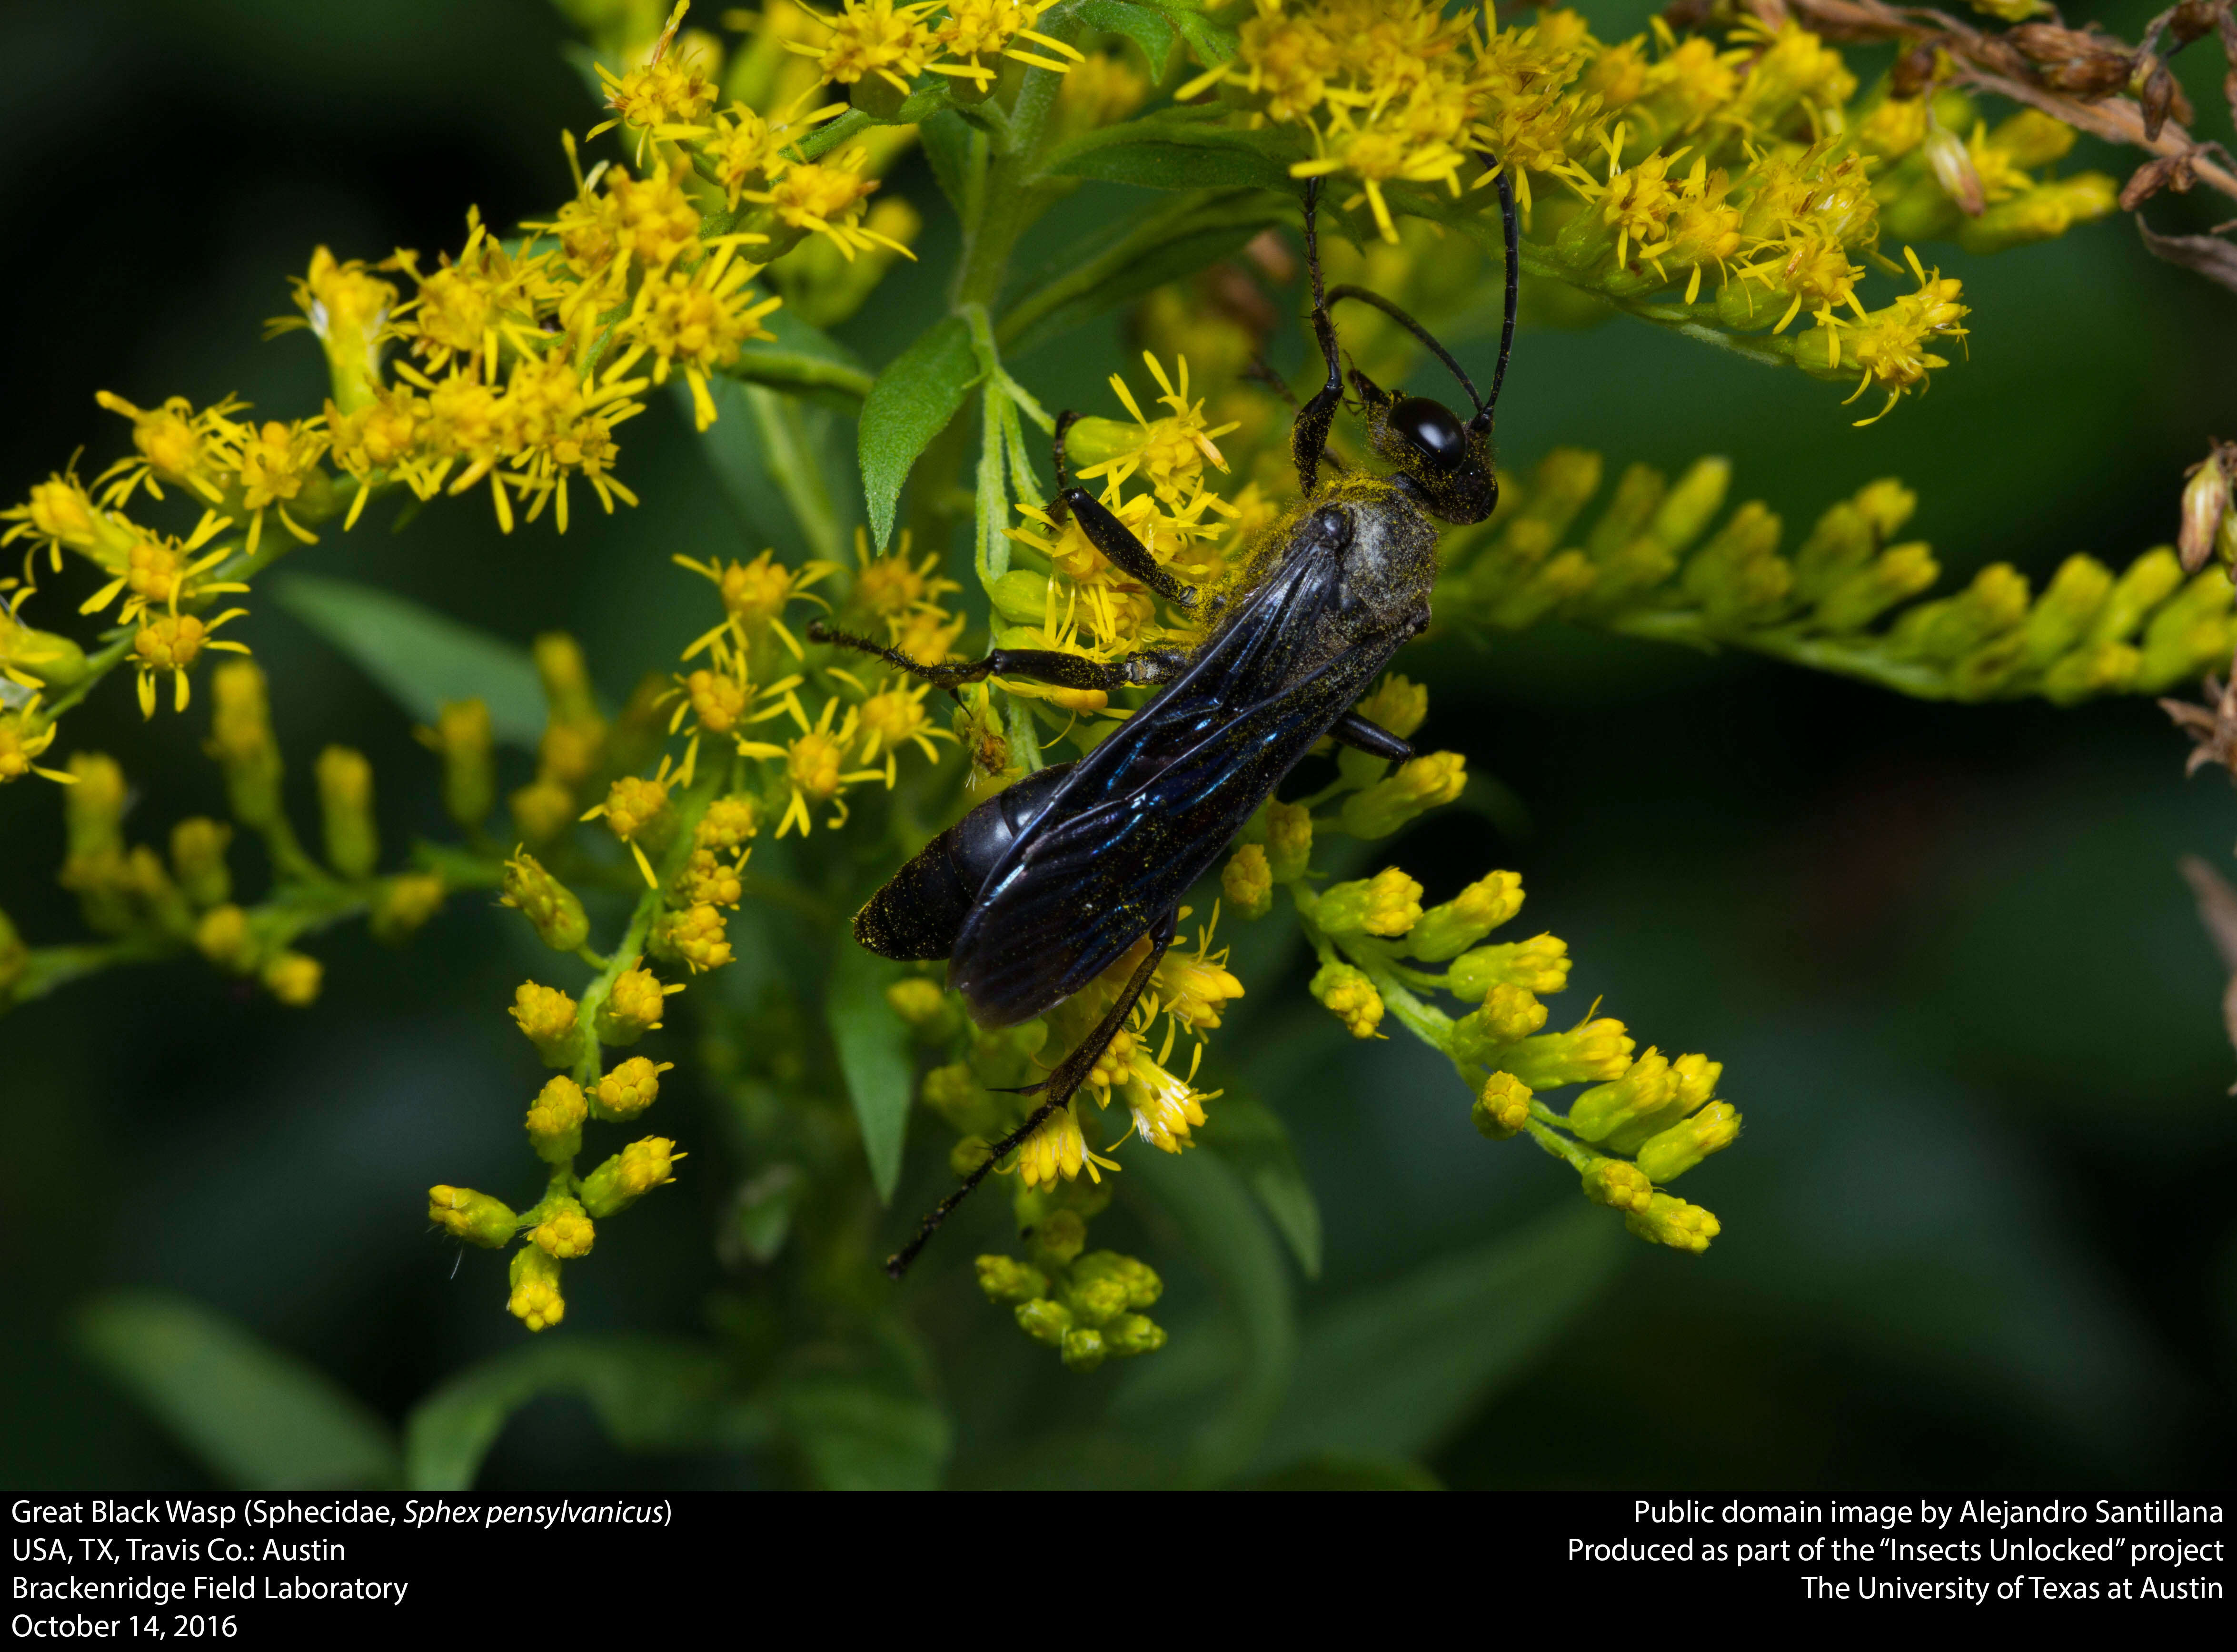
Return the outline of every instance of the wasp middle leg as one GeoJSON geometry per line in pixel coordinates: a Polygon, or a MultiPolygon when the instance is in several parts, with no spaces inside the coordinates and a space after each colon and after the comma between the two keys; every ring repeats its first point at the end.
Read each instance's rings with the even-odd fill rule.
{"type": "Polygon", "coordinates": [[[1132,687],[1152,686],[1170,681],[1185,666],[1186,655],[1178,650],[1149,649],[1106,662],[1059,650],[994,648],[977,660],[920,661],[900,650],[815,621],[807,627],[809,641],[841,646],[878,657],[895,668],[948,690],[993,676],[1014,676],[1064,688],[1110,691],[1132,687]]]}
{"type": "Polygon", "coordinates": [[[1133,971],[1116,1002],[1084,1040],[1046,1077],[1033,1085],[1007,1094],[1039,1094],[1043,1098],[1020,1126],[991,1147],[987,1158],[923,1220],[918,1234],[885,1264],[888,1276],[899,1280],[946,1219],[1004,1158],[1025,1143],[1046,1119],[1068,1102],[1128,1018],[1175,937],[1178,915],[1169,910],[1150,929],[1151,951],[1133,971]]]}
{"type": "Polygon", "coordinates": [[[1198,600],[1197,589],[1176,579],[1123,523],[1085,489],[1072,484],[1067,474],[1066,444],[1068,431],[1081,415],[1068,410],[1059,413],[1052,442],[1057,491],[1049,510],[1050,518],[1060,525],[1068,514],[1077,521],[1092,546],[1116,567],[1159,596],[1184,609],[1192,609],[1198,600]]]}

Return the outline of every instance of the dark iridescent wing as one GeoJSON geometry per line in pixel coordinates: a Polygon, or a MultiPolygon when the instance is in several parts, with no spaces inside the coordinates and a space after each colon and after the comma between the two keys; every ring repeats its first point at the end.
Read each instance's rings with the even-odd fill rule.
{"type": "Polygon", "coordinates": [[[1244,604],[1178,681],[1077,764],[1071,779],[989,876],[954,951],[950,978],[983,1025],[1010,1025],[1046,1011],[1106,970],[1200,877],[1289,769],[1350,705],[1389,650],[1355,651],[1328,669],[1294,681],[1303,641],[1311,636],[1337,591],[1338,557],[1349,530],[1338,517],[1333,537],[1310,517],[1298,525],[1281,566],[1244,604]]]}

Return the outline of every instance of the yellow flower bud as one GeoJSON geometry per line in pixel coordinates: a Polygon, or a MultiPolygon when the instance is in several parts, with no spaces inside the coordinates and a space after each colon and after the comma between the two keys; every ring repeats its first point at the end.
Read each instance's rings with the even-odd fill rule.
{"type": "Polygon", "coordinates": [[[990,1300],[997,1302],[1022,1302],[1046,1294],[1050,1283],[1045,1273],[1006,1255],[987,1254],[978,1257],[975,1263],[980,1287],[990,1300]]]}
{"type": "Polygon", "coordinates": [[[400,873],[384,881],[370,920],[371,931],[377,939],[391,944],[400,944],[418,931],[440,909],[446,892],[439,873],[400,873]]]}
{"type": "Polygon", "coordinates": [[[1633,1043],[1619,1020],[1605,1017],[1589,1020],[1570,1031],[1540,1035],[1525,1040],[1505,1053],[1505,1065],[1533,1089],[1542,1090],[1580,1082],[1617,1079],[1630,1065],[1633,1043]]]}
{"type": "Polygon", "coordinates": [[[228,904],[215,907],[202,916],[196,927],[194,944],[213,964],[235,973],[247,974],[255,968],[256,947],[249,929],[246,912],[238,905],[228,904]]]}
{"type": "Polygon", "coordinates": [[[713,849],[695,848],[676,883],[682,905],[708,905],[735,907],[743,899],[742,861],[723,861],[713,849]]]}
{"type": "Polygon", "coordinates": [[[603,1119],[626,1122],[639,1116],[653,1103],[659,1093],[658,1075],[672,1069],[673,1063],[655,1064],[644,1056],[634,1056],[621,1062],[602,1076],[596,1088],[594,1112],[603,1119]]]}
{"type": "Polygon", "coordinates": [[[232,836],[232,828],[204,817],[193,817],[176,823],[171,835],[171,859],[181,890],[191,905],[197,908],[210,908],[230,899],[231,884],[225,855],[232,836]]]}
{"type": "Polygon", "coordinates": [[[1270,800],[1265,809],[1266,851],[1270,875],[1276,883],[1290,883],[1303,875],[1310,858],[1313,832],[1310,811],[1300,806],[1270,800]]]}
{"type": "Polygon", "coordinates": [[[1832,584],[1816,606],[1818,622],[1830,631],[1845,632],[1861,629],[1887,609],[1929,589],[1939,576],[1940,569],[1924,541],[1893,546],[1864,567],[1832,584]]]}
{"type": "Polygon", "coordinates": [[[1413,759],[1389,777],[1346,799],[1340,819],[1343,829],[1357,838],[1374,839],[1387,836],[1430,808],[1452,802],[1459,797],[1466,784],[1465,759],[1457,753],[1442,752],[1413,759]]]}
{"type": "Polygon", "coordinates": [[[444,771],[443,793],[445,810],[455,822],[470,830],[479,826],[493,805],[495,784],[492,757],[492,731],[486,703],[476,698],[440,705],[434,727],[416,730],[418,738],[442,758],[444,771]]]}
{"type": "Polygon", "coordinates": [[[601,811],[607,827],[622,841],[637,843],[650,852],[657,853],[672,834],[675,821],[668,786],[660,780],[626,775],[613,781],[601,811]]]}
{"type": "Polygon", "coordinates": [[[534,1151],[549,1163],[564,1164],[579,1151],[582,1126],[587,1116],[587,1104],[581,1089],[570,1078],[561,1074],[550,1079],[531,1103],[525,1118],[525,1128],[534,1151]]]}
{"type": "Polygon", "coordinates": [[[1429,694],[1426,686],[1416,684],[1402,675],[1394,674],[1385,677],[1366,700],[1362,701],[1356,708],[1357,714],[1403,740],[1411,736],[1425,721],[1429,707],[1429,694]]]}
{"type": "Polygon", "coordinates": [[[331,745],[321,752],[315,767],[328,863],[343,877],[355,879],[370,875],[378,856],[377,834],[372,812],[373,778],[370,764],[360,752],[331,745]]]}
{"type": "Polygon", "coordinates": [[[1501,1071],[1492,1073],[1471,1109],[1472,1121],[1481,1134],[1494,1141],[1506,1140],[1518,1133],[1528,1121],[1533,1093],[1530,1087],[1507,1072],[1501,1071]]]}
{"type": "Polygon", "coordinates": [[[1711,1102],[1695,1114],[1648,1138],[1637,1151],[1636,1161],[1641,1170],[1657,1183],[1666,1183],[1700,1162],[1703,1158],[1731,1144],[1739,1132],[1742,1116],[1726,1102],[1711,1102]]]}
{"type": "Polygon", "coordinates": [[[1454,1027],[1453,1053],[1463,1060],[1487,1061],[1495,1050],[1539,1032],[1547,1019],[1547,1009],[1528,990],[1502,982],[1490,987],[1482,1007],[1460,1018],[1454,1027]]]}
{"type": "Polygon", "coordinates": [[[63,793],[66,834],[66,854],[69,861],[89,863],[122,855],[121,826],[127,787],[121,768],[113,759],[99,753],[80,752],[70,756],[67,769],[76,780],[63,793]]]}
{"type": "Polygon", "coordinates": [[[209,749],[220,763],[227,782],[229,807],[237,821],[254,829],[267,829],[280,818],[281,760],[271,731],[265,675],[252,661],[236,660],[220,665],[213,676],[215,705],[209,749]]]}
{"type": "Polygon", "coordinates": [[[321,986],[323,970],[318,960],[302,953],[289,951],[281,952],[265,964],[261,975],[264,984],[280,1002],[291,1007],[305,1007],[316,1000],[321,986]]]}
{"type": "Polygon", "coordinates": [[[1049,581],[1046,575],[1018,569],[1001,576],[991,589],[990,598],[997,612],[1013,625],[1038,626],[1046,618],[1049,581]]]}
{"type": "Polygon", "coordinates": [[[1462,954],[1451,964],[1447,973],[1448,990],[1463,999],[1485,995],[1500,983],[1520,987],[1534,994],[1547,995],[1566,989],[1569,968],[1566,943],[1548,932],[1526,941],[1478,948],[1462,954]]]}
{"type": "Polygon", "coordinates": [[[668,911],[655,921],[651,936],[652,949],[660,956],[681,960],[694,972],[714,969],[730,962],[734,954],[727,939],[726,921],[722,912],[713,905],[701,904],[683,911],[668,911]]]}
{"type": "Polygon", "coordinates": [[[1356,1039],[1374,1037],[1385,1010],[1381,997],[1369,977],[1352,965],[1337,963],[1324,964],[1309,984],[1312,996],[1334,1013],[1356,1039]]]}
{"type": "Polygon", "coordinates": [[[1226,908],[1248,919],[1264,916],[1270,908],[1273,883],[1267,852],[1258,844],[1243,844],[1237,850],[1222,873],[1222,889],[1226,908]]]}
{"type": "Polygon", "coordinates": [[[558,632],[540,634],[532,640],[532,654],[554,723],[577,724],[599,721],[585,664],[579,646],[571,635],[558,632]]]}
{"type": "Polygon", "coordinates": [[[590,1254],[595,1239],[594,1225],[576,1200],[564,1196],[547,1199],[541,1208],[539,1222],[528,1234],[533,1244],[555,1260],[572,1260],[590,1254]]]}
{"type": "Polygon", "coordinates": [[[606,999],[597,1010],[596,1023],[598,1037],[606,1043],[624,1046],[636,1043],[644,1032],[660,1028],[664,1010],[664,989],[656,977],[642,967],[631,967],[617,977],[606,999]]]}
{"type": "Polygon", "coordinates": [[[1638,1237],[1694,1254],[1705,1251],[1721,1228],[1717,1218],[1707,1210],[1666,1194],[1654,1193],[1645,1209],[1627,1214],[1626,1226],[1638,1237]]]}
{"type": "Polygon", "coordinates": [[[1624,1213],[1642,1212],[1647,1208],[1653,1192],[1648,1178],[1635,1165],[1622,1160],[1602,1157],[1593,1160],[1580,1175],[1587,1197],[1596,1202],[1624,1213]]]}
{"type": "Polygon", "coordinates": [[[1674,1100],[1679,1082],[1667,1060],[1651,1048],[1613,1081],[1582,1093],[1572,1105],[1568,1117],[1568,1129],[1586,1141],[1599,1142],[1609,1136],[1627,1122],[1655,1114],[1674,1100]]]}
{"type": "Polygon", "coordinates": [[[709,804],[694,832],[695,846],[704,850],[724,852],[736,849],[757,833],[756,808],[753,800],[744,796],[720,797],[709,804]]]}
{"type": "Polygon", "coordinates": [[[428,1219],[462,1241],[485,1247],[498,1247],[509,1241],[517,1229],[518,1218],[513,1211],[500,1201],[472,1189],[439,1184],[429,1189],[428,1219]]]}
{"type": "Polygon", "coordinates": [[[582,1030],[577,1022],[577,1003],[564,991],[527,982],[517,990],[515,1004],[511,1013],[525,1035],[534,1043],[547,1066],[560,1068],[571,1067],[583,1051],[582,1030]]]}
{"type": "Polygon", "coordinates": [[[512,793],[510,799],[511,813],[519,837],[531,845],[545,845],[557,839],[575,819],[576,809],[572,793],[565,785],[553,779],[541,779],[512,793]]]}
{"type": "MultiPolygon", "coordinates": [[[[1031,1228],[1030,1236],[1034,1248],[1059,1266],[1068,1265],[1079,1258],[1084,1247],[1086,1233],[1086,1221],[1076,1209],[1061,1208],[1050,1212],[1031,1228]]],[[[1110,1311],[1115,1313],[1125,1306],[1127,1293],[1124,1286],[1116,1286],[1117,1294],[1110,1311]]]]}
{"type": "Polygon", "coordinates": [[[1522,882],[1517,873],[1495,871],[1467,887],[1454,899],[1429,909],[1411,931],[1407,950],[1414,957],[1426,962],[1442,962],[1454,958],[1480,941],[1485,934],[1513,919],[1523,903],[1522,882]]]}
{"type": "Polygon", "coordinates": [[[1398,868],[1389,867],[1377,872],[1372,879],[1334,885],[1319,896],[1311,908],[1316,921],[1331,933],[1364,933],[1391,938],[1405,936],[1422,915],[1422,885],[1398,868]]]}
{"type": "Polygon", "coordinates": [[[603,1219],[628,1208],[652,1188],[673,1181],[672,1165],[685,1155],[673,1152],[674,1142],[667,1138],[650,1137],[633,1143],[595,1168],[583,1183],[582,1200],[592,1217],[603,1219]]]}
{"type": "Polygon", "coordinates": [[[946,1017],[949,1006],[947,996],[935,982],[922,977],[911,977],[888,985],[884,995],[889,1006],[901,1019],[912,1027],[921,1029],[935,1024],[946,1017]]]}
{"type": "Polygon", "coordinates": [[[514,1253],[509,1269],[510,1293],[507,1309],[531,1332],[539,1332],[563,1320],[566,1307],[559,1289],[560,1263],[536,1245],[523,1246],[514,1253]]]}

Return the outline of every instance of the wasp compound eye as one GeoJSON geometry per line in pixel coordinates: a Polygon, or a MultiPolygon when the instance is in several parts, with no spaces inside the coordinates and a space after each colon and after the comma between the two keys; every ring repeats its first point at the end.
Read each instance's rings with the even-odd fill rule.
{"type": "Polygon", "coordinates": [[[1448,471],[1458,468],[1465,456],[1465,431],[1458,418],[1442,405],[1424,398],[1402,396],[1392,406],[1389,416],[1389,426],[1404,438],[1420,455],[1436,469],[1448,471]]]}

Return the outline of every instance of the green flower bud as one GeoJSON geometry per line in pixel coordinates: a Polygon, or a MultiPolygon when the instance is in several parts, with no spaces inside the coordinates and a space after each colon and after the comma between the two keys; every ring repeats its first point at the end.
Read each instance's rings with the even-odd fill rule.
{"type": "Polygon", "coordinates": [[[1039,1298],[1020,1303],[1014,1313],[1020,1328],[1035,1339],[1053,1346],[1061,1346],[1072,1326],[1072,1319],[1069,1309],[1052,1299],[1039,1298]]]}
{"type": "Polygon", "coordinates": [[[1332,962],[1323,964],[1309,983],[1310,994],[1336,1015],[1355,1038],[1364,1039],[1375,1037],[1384,1011],[1384,1004],[1370,977],[1349,964],[1332,962]]]}
{"type": "Polygon", "coordinates": [[[1312,903],[1312,916],[1323,929],[1333,934],[1368,934],[1394,938],[1405,936],[1422,916],[1420,899],[1423,886],[1396,867],[1389,867],[1371,878],[1331,885],[1312,903]]]}
{"type": "Polygon", "coordinates": [[[1100,1329],[1077,1326],[1065,1333],[1061,1346],[1061,1359],[1067,1368],[1083,1374],[1099,1367],[1107,1353],[1100,1329]]]}
{"type": "Polygon", "coordinates": [[[428,1219],[460,1240],[484,1247],[498,1247],[510,1241],[517,1229],[518,1219],[514,1212],[499,1200],[472,1189],[439,1184],[429,1189],[428,1219]]]}
{"type": "Polygon", "coordinates": [[[198,910],[216,906],[230,900],[231,883],[225,855],[233,833],[231,828],[205,817],[195,817],[176,823],[171,835],[171,859],[181,891],[188,901],[198,910]]]}
{"type": "Polygon", "coordinates": [[[1886,609],[1930,588],[1939,575],[1939,567],[1924,541],[1891,547],[1865,568],[1833,583],[1817,604],[1817,619],[1825,629],[1839,633],[1861,629],[1886,609]]]}
{"type": "Polygon", "coordinates": [[[992,603],[1001,617],[1014,625],[1039,626],[1047,618],[1048,578],[1045,574],[1022,569],[1014,569],[997,580],[990,593],[992,603]]]}
{"type": "Polygon", "coordinates": [[[1617,1079],[1630,1067],[1633,1043],[1619,1020],[1604,1017],[1590,1020],[1566,1032],[1541,1034],[1525,1040],[1505,1051],[1504,1064],[1514,1076],[1537,1091],[1575,1083],[1617,1079]]]}
{"type": "Polygon", "coordinates": [[[2025,629],[2027,661],[2036,669],[2045,668],[2075,648],[2090,629],[2112,589],[2113,576],[2109,569],[2092,557],[2075,554],[2062,563],[2028,617],[2025,629]]]}
{"type": "Polygon", "coordinates": [[[982,1135],[996,1133],[999,1122],[994,1102],[968,1064],[956,1062],[930,1070],[921,1082],[920,1095],[925,1105],[960,1134],[982,1135]]]}
{"type": "Polygon", "coordinates": [[[1310,860],[1313,831],[1310,812],[1303,806],[1271,800],[1265,806],[1265,846],[1270,875],[1276,883],[1291,883],[1303,875],[1310,860]]]}
{"type": "Polygon", "coordinates": [[[2122,571],[2089,630],[2088,641],[2097,643],[2124,642],[2135,633],[2148,614],[2175,592],[2185,578],[2179,560],[2172,550],[2163,547],[2141,556],[2122,571]]]}
{"type": "Polygon", "coordinates": [[[2009,564],[1999,563],[1983,569],[1961,595],[1918,606],[1905,614],[1890,634],[1890,648],[1900,655],[1949,665],[2025,624],[2030,596],[2027,578],[2009,564]]]}
{"type": "Polygon", "coordinates": [[[1434,963],[1452,959],[1475,944],[1488,932],[1511,920],[1523,905],[1523,889],[1519,875],[1508,872],[1495,872],[1464,888],[1453,900],[1429,908],[1410,932],[1406,951],[1419,960],[1434,963]]]}
{"type": "Polygon", "coordinates": [[[1105,1276],[1068,1281],[1062,1298],[1072,1313],[1076,1325],[1099,1326],[1126,1310],[1128,1304],[1125,1286],[1117,1279],[1105,1276]]]}
{"type": "Polygon", "coordinates": [[[446,891],[439,873],[400,873],[384,881],[370,918],[370,928],[375,938],[390,944],[399,944],[415,933],[441,908],[446,891]]]}
{"type": "Polygon", "coordinates": [[[495,783],[492,757],[492,736],[490,715],[485,703],[477,698],[440,705],[435,727],[416,730],[417,738],[441,756],[444,768],[443,793],[445,810],[455,822],[470,830],[478,827],[493,806],[495,783]]]}
{"type": "Polygon", "coordinates": [[[1269,858],[1263,844],[1245,843],[1238,846],[1222,873],[1222,891],[1225,909],[1248,919],[1264,917],[1271,908],[1273,882],[1269,858]]]}
{"type": "Polygon", "coordinates": [[[1640,1170],[1657,1183],[1666,1183],[1737,1139],[1742,1117],[1727,1102],[1712,1102],[1692,1116],[1648,1138],[1639,1149],[1635,1158],[1640,1170]]]}
{"type": "Polygon", "coordinates": [[[1164,1328],[1143,1315],[1127,1313],[1100,1328],[1105,1351],[1112,1357],[1129,1358],[1156,1351],[1165,1346],[1168,1335],[1164,1328]]]}
{"type": "Polygon", "coordinates": [[[2124,642],[2089,643],[2057,661],[2044,675],[2041,691],[2054,704],[2069,705],[2099,695],[2125,691],[2135,682],[2142,667],[2141,651],[2124,642]]]}
{"type": "Polygon", "coordinates": [[[1466,784],[1465,759],[1457,753],[1440,752],[1410,760],[1389,777],[1346,798],[1340,818],[1343,829],[1357,838],[1374,839],[1389,835],[1429,809],[1452,802],[1460,796],[1466,784]]]}
{"type": "Polygon", "coordinates": [[[1792,577],[1792,567],[1776,554],[1783,528],[1781,519],[1757,500],[1743,504],[1686,564],[1681,582],[1685,589],[1698,599],[1712,619],[1729,622],[1759,622],[1776,617],[1785,608],[1792,577]]]}
{"type": "Polygon", "coordinates": [[[1629,1120],[1654,1114],[1675,1098],[1679,1083],[1667,1059],[1651,1048],[1613,1081],[1587,1091],[1576,1098],[1569,1109],[1568,1124],[1572,1132],[1587,1141],[1600,1142],[1629,1120]]]}
{"type": "Polygon", "coordinates": [[[1076,1210],[1060,1209],[1051,1212],[1033,1227],[1032,1239],[1036,1249],[1045,1254],[1058,1265],[1070,1264],[1081,1254],[1086,1234],[1086,1222],[1076,1210]]]}
{"type": "Polygon", "coordinates": [[[538,861],[524,849],[505,863],[500,902],[520,911],[529,920],[542,941],[555,951],[573,952],[586,944],[589,930],[587,918],[579,898],[551,875],[538,861]]]}
{"type": "Polygon", "coordinates": [[[1123,1306],[1136,1310],[1145,1309],[1156,1302],[1163,1291],[1160,1276],[1139,1260],[1105,1249],[1079,1257],[1071,1269],[1071,1283],[1074,1290],[1092,1283],[1113,1281],[1121,1288],[1123,1306]]]}
{"type": "Polygon", "coordinates": [[[980,1287],[991,1301],[1023,1303],[1046,1295],[1050,1281],[1043,1272],[1004,1254],[983,1254],[975,1260],[980,1287]]]}
{"type": "Polygon", "coordinates": [[[531,845],[544,845],[555,839],[574,822],[577,812],[573,795],[567,786],[553,779],[543,779],[512,792],[509,802],[512,819],[521,839],[531,845]]]}
{"type": "Polygon", "coordinates": [[[582,1183],[582,1201],[591,1215],[600,1220],[624,1209],[657,1187],[673,1181],[672,1166],[684,1155],[675,1153],[672,1140],[651,1136],[635,1142],[599,1165],[582,1183]]]}
{"type": "Polygon", "coordinates": [[[208,750],[218,759],[226,780],[229,806],[237,822],[256,830],[269,829],[280,819],[281,760],[272,734],[264,673],[252,661],[236,660],[221,665],[212,675],[215,705],[208,750]]]}
{"type": "Polygon", "coordinates": [[[2154,692],[2174,686],[2228,660],[2232,652],[2230,608],[2236,593],[2225,572],[2216,569],[2197,576],[2149,619],[2145,631],[2139,686],[2154,692]]]}
{"type": "Polygon", "coordinates": [[[373,777],[369,761],[359,752],[335,745],[323,749],[315,766],[327,861],[344,879],[359,879],[370,875],[378,858],[378,839],[372,811],[373,777]]]}
{"type": "Polygon", "coordinates": [[[573,638],[565,633],[551,632],[538,635],[532,641],[532,654],[553,722],[570,725],[601,723],[581,649],[573,638]]]}
{"type": "Polygon", "coordinates": [[[1643,1211],[1634,1211],[1626,1215],[1626,1227],[1638,1237],[1695,1254],[1706,1249],[1710,1242],[1720,1231],[1720,1224],[1711,1212],[1669,1195],[1655,1193],[1643,1211]]]}
{"type": "Polygon", "coordinates": [[[1447,972],[1448,990],[1462,999],[1485,996],[1497,984],[1507,984],[1541,996],[1565,990],[1570,966],[1566,942],[1547,932],[1528,940],[1475,948],[1454,959],[1447,972]]]}

